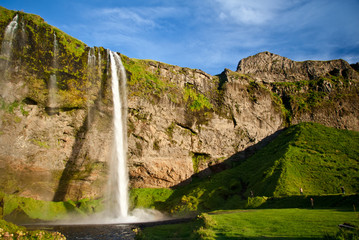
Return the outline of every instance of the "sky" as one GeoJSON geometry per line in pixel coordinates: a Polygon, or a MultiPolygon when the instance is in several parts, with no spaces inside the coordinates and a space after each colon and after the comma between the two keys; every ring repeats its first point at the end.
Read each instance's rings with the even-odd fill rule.
{"type": "Polygon", "coordinates": [[[268,51],[297,61],[343,59],[351,63],[359,62],[359,0],[146,0],[38,0],[34,1],[24,0],[0,0],[0,6],[13,10],[18,10],[39,15],[48,23],[60,29],[90,46],[101,46],[126,55],[132,58],[151,59],[183,67],[196,68],[213,75],[221,73],[226,68],[235,71],[239,60],[264,51],[268,51]]]}

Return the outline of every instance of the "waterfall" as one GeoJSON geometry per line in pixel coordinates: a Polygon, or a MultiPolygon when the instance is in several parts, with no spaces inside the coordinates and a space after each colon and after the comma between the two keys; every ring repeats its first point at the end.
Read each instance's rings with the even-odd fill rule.
{"type": "Polygon", "coordinates": [[[54,32],[53,55],[53,59],[52,64],[53,72],[50,76],[49,85],[48,83],[49,94],[48,105],[51,109],[52,108],[56,107],[56,103],[57,83],[57,78],[56,74],[58,67],[58,54],[59,56],[58,43],[57,38],[55,32],[54,32]]]}
{"type": "Polygon", "coordinates": [[[12,47],[12,43],[15,36],[15,30],[17,29],[18,23],[18,15],[16,15],[8,25],[5,30],[1,48],[1,57],[9,61],[11,57],[12,47]]]}
{"type": "Polygon", "coordinates": [[[102,67],[102,63],[101,52],[99,48],[98,51],[98,75],[100,76],[103,74],[101,73],[102,67]]]}
{"type": "Polygon", "coordinates": [[[96,93],[93,92],[91,88],[93,84],[95,84],[100,81],[101,76],[97,68],[96,54],[95,56],[96,49],[95,47],[91,47],[88,52],[87,65],[87,72],[86,91],[86,95],[87,115],[87,120],[88,128],[89,130],[92,122],[91,106],[93,105],[95,97],[94,96],[96,93]]]}
{"type": "Polygon", "coordinates": [[[18,15],[15,15],[15,16],[12,20],[7,26],[5,30],[5,31],[1,47],[1,51],[0,60],[5,60],[5,62],[1,65],[1,69],[3,69],[5,78],[7,78],[8,72],[8,66],[10,59],[11,61],[12,47],[13,41],[15,37],[15,32],[18,26],[18,15]]]}
{"type": "Polygon", "coordinates": [[[95,67],[96,67],[96,63],[95,48],[93,47],[91,48],[90,49],[88,53],[88,68],[91,69],[95,67]]]}
{"type": "Polygon", "coordinates": [[[127,132],[126,125],[127,121],[126,78],[126,74],[120,58],[117,53],[110,51],[111,72],[114,113],[114,153],[110,175],[110,198],[109,211],[114,219],[119,219],[128,217],[128,175],[126,159],[127,157],[127,132]]]}

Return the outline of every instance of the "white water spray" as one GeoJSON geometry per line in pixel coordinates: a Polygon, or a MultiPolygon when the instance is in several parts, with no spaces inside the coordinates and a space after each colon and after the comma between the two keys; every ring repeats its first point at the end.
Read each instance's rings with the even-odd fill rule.
{"type": "Polygon", "coordinates": [[[53,72],[50,76],[48,87],[49,92],[48,105],[51,109],[52,108],[56,107],[56,103],[57,85],[57,77],[56,73],[58,68],[58,54],[59,56],[58,49],[58,43],[57,38],[55,32],[54,32],[53,55],[53,59],[52,64],[53,72]]]}
{"type": "Polygon", "coordinates": [[[89,69],[93,69],[96,65],[96,59],[95,52],[95,48],[93,47],[92,49],[91,47],[88,53],[88,67],[89,69]]]}
{"type": "Polygon", "coordinates": [[[11,101],[11,102],[15,100],[15,96],[13,95],[12,94],[11,85],[9,81],[11,73],[13,68],[9,67],[12,58],[13,46],[13,42],[16,36],[16,31],[18,27],[18,15],[15,15],[15,16],[12,20],[7,26],[4,33],[3,38],[1,45],[0,60],[0,68],[2,75],[3,81],[0,82],[0,96],[6,98],[7,100],[5,101],[11,101]]]}
{"type": "Polygon", "coordinates": [[[112,214],[112,217],[116,219],[123,219],[128,217],[128,174],[126,157],[127,159],[127,135],[126,124],[127,120],[126,91],[126,74],[120,58],[116,53],[110,51],[110,52],[112,87],[114,111],[114,154],[111,168],[110,179],[110,189],[111,193],[109,209],[112,214]]]}
{"type": "MultiPolygon", "coordinates": [[[[114,128],[114,141],[112,157],[110,167],[109,182],[106,207],[105,211],[88,218],[76,220],[72,219],[71,224],[111,224],[145,222],[167,220],[168,218],[158,211],[153,209],[135,209],[130,212],[129,209],[128,183],[127,154],[127,108],[126,73],[120,57],[117,53],[108,50],[109,59],[107,69],[110,69],[111,78],[113,99],[114,116],[113,120],[114,128]]],[[[92,61],[92,54],[90,52],[88,62],[92,61]]],[[[99,62],[101,58],[99,53],[99,62]]]]}
{"type": "Polygon", "coordinates": [[[1,57],[7,60],[8,61],[10,60],[12,51],[12,43],[15,36],[15,30],[17,29],[18,23],[18,15],[16,15],[8,25],[5,30],[1,48],[1,57]]]}

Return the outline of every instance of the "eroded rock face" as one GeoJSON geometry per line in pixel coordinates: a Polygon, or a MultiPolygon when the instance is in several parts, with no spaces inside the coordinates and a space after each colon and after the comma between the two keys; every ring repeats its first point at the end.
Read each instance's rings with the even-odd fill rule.
{"type": "MultiPolygon", "coordinates": [[[[170,187],[189,182],[194,173],[203,177],[230,167],[232,161],[239,161],[251,154],[261,141],[268,142],[280,130],[290,125],[305,121],[312,121],[339,128],[345,128],[359,131],[359,114],[358,73],[344,60],[298,62],[266,52],[239,61],[237,73],[226,69],[219,76],[212,76],[200,70],[184,68],[154,61],[132,59],[121,56],[127,73],[128,99],[128,164],[131,187],[170,187]]],[[[90,48],[45,24],[39,25],[34,17],[19,12],[19,23],[25,30],[15,36],[12,58],[5,63],[10,70],[0,69],[0,183],[2,191],[45,200],[59,200],[103,197],[106,191],[107,173],[112,154],[113,134],[113,110],[108,52],[102,48],[90,48]],[[49,80],[55,73],[57,77],[58,91],[56,104],[49,108],[49,80]],[[58,70],[52,66],[54,31],[59,41],[58,70]]],[[[9,22],[0,22],[3,30],[9,22]]],[[[14,12],[10,11],[8,21],[13,18],[14,12]]],[[[0,59],[0,63],[4,67],[4,59],[0,59]]]]}
{"type": "Polygon", "coordinates": [[[237,68],[237,72],[249,75],[254,79],[258,81],[270,83],[272,82],[293,81],[309,80],[329,75],[338,76],[342,76],[347,79],[359,79],[359,75],[346,61],[339,59],[340,60],[322,61],[309,61],[297,62],[281,56],[268,52],[263,52],[241,60],[238,64],[237,68]]]}
{"type": "MultiPolygon", "coordinates": [[[[185,104],[176,105],[167,100],[163,100],[153,104],[143,99],[134,98],[129,100],[129,154],[131,183],[136,187],[169,187],[177,185],[191,177],[195,173],[206,170],[204,174],[209,174],[213,172],[209,167],[220,163],[238,152],[243,150],[275,132],[283,127],[283,122],[279,108],[273,103],[269,92],[259,90],[255,93],[256,101],[251,100],[247,89],[249,85],[248,79],[237,79],[228,75],[228,80],[221,91],[220,102],[215,106],[208,112],[194,112],[188,115],[188,109],[185,104]],[[201,117],[206,119],[198,121],[201,117]]],[[[195,70],[191,73],[171,72],[171,80],[184,79],[183,86],[187,83],[196,84],[195,70]]],[[[217,85],[208,86],[209,83],[215,82],[214,77],[203,74],[206,78],[197,86],[205,93],[209,93],[214,87],[217,91],[219,83],[217,79],[217,85]]],[[[167,74],[165,70],[158,69],[159,72],[167,74]]]]}

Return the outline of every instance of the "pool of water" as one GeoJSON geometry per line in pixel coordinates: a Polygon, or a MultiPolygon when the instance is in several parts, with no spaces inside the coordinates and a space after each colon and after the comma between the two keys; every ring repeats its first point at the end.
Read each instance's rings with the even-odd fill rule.
{"type": "Polygon", "coordinates": [[[133,225],[111,224],[112,225],[106,224],[108,225],[64,225],[42,226],[44,225],[26,226],[30,230],[37,230],[39,229],[49,231],[59,232],[63,234],[69,240],[112,240],[116,239],[120,240],[124,239],[129,240],[135,239],[135,232],[132,230],[137,227],[133,225]]]}
{"type": "Polygon", "coordinates": [[[27,230],[43,230],[55,232],[59,232],[66,236],[67,240],[130,240],[134,240],[136,233],[132,230],[139,228],[149,227],[158,225],[173,224],[191,221],[194,217],[186,217],[188,218],[167,219],[160,221],[138,222],[134,223],[118,224],[63,224],[57,225],[46,224],[41,224],[29,225],[25,224],[23,225],[29,229],[27,230]]]}

